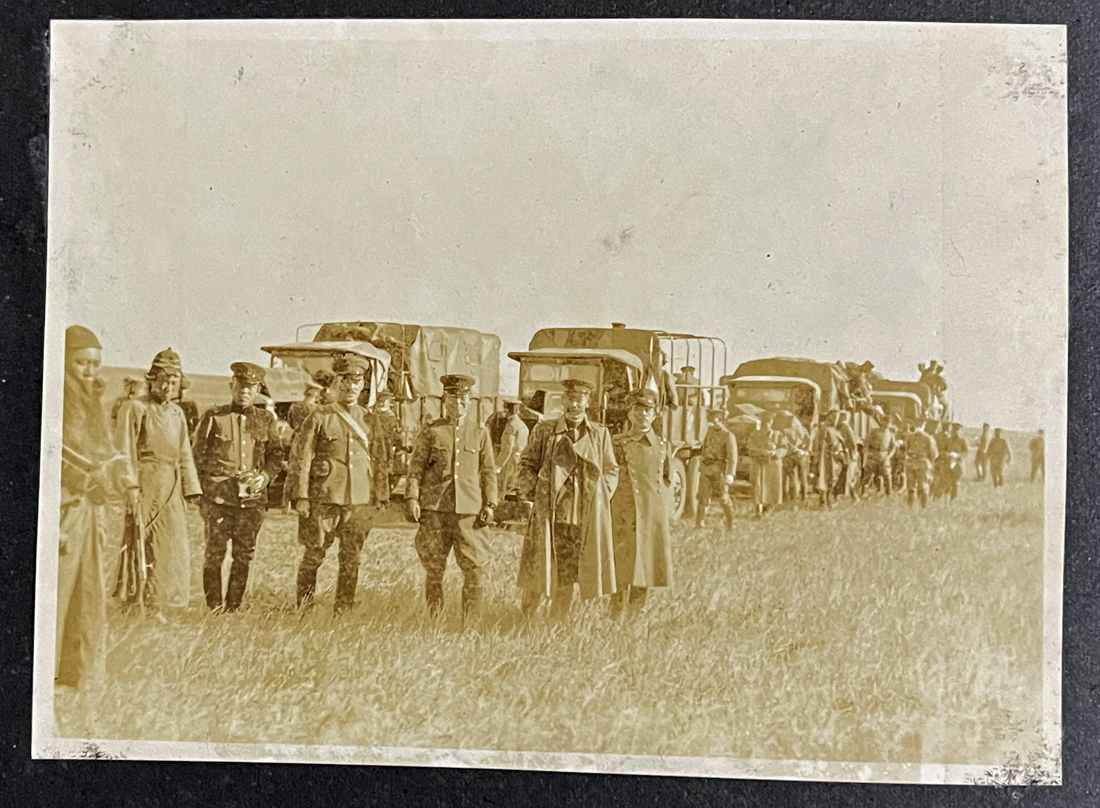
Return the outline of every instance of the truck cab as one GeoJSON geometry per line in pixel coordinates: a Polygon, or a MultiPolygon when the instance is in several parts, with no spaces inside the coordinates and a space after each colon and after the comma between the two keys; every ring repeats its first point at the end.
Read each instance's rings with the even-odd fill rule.
{"type": "Polygon", "coordinates": [[[583,379],[594,386],[588,415],[615,434],[626,428],[628,408],[626,401],[629,391],[646,386],[658,394],[658,431],[671,443],[674,455],[672,475],[672,516],[693,515],[698,473],[698,453],[706,427],[706,408],[725,405],[725,389],[717,382],[726,369],[726,344],[717,338],[631,328],[615,323],[609,328],[549,328],[535,332],[526,351],[509,352],[508,356],[520,364],[519,395],[527,405],[539,407],[544,420],[558,418],[563,412],[561,399],[564,379],[583,379]],[[687,364],[697,369],[698,377],[691,381],[675,378],[674,370],[687,364]]]}

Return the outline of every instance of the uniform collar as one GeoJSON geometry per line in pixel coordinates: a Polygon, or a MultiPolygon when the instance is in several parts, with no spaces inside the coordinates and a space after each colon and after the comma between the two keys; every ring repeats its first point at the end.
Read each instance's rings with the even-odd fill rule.
{"type": "Polygon", "coordinates": [[[657,438],[655,432],[651,429],[647,431],[643,432],[631,429],[622,433],[626,440],[641,442],[647,442],[650,446],[657,445],[657,438]]]}
{"type": "MultiPolygon", "coordinates": [[[[555,434],[562,434],[572,429],[567,422],[564,415],[562,415],[556,420],[554,431],[555,434]]],[[[589,424],[587,412],[581,419],[576,428],[587,428],[589,424]]]]}

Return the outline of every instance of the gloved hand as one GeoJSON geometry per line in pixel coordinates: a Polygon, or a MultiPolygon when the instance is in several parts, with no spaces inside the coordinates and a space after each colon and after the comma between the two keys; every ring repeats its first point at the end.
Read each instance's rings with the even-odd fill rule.
{"type": "Polygon", "coordinates": [[[304,498],[300,498],[295,501],[295,509],[300,518],[309,518],[310,514],[310,503],[308,499],[304,498]]]}
{"type": "Polygon", "coordinates": [[[406,499],[405,502],[404,507],[406,518],[411,522],[418,523],[421,515],[420,503],[418,499],[406,499]]]}
{"type": "Polygon", "coordinates": [[[734,481],[734,477],[731,473],[724,476],[724,480],[727,486],[733,485],[734,481]]]}
{"type": "Polygon", "coordinates": [[[487,526],[491,524],[494,516],[494,508],[486,506],[481,509],[478,515],[476,522],[476,526],[487,526]]]}

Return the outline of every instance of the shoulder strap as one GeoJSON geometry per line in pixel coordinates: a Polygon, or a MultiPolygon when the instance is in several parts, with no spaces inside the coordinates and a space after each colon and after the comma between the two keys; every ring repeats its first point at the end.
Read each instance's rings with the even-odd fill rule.
{"type": "Polygon", "coordinates": [[[333,411],[345,424],[350,429],[354,436],[361,444],[365,449],[370,450],[370,441],[360,425],[347,413],[339,409],[333,411]]]}

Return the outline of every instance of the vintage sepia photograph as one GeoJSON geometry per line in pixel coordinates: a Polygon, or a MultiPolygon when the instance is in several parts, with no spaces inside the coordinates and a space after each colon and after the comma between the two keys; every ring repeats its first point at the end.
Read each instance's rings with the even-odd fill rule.
{"type": "Polygon", "coordinates": [[[993,785],[1061,783],[1061,642],[1068,334],[1066,32],[1061,26],[679,20],[501,21],[55,21],[50,29],[48,265],[37,569],[33,755],[46,758],[261,761],[497,768],[744,778],[993,785]]]}

